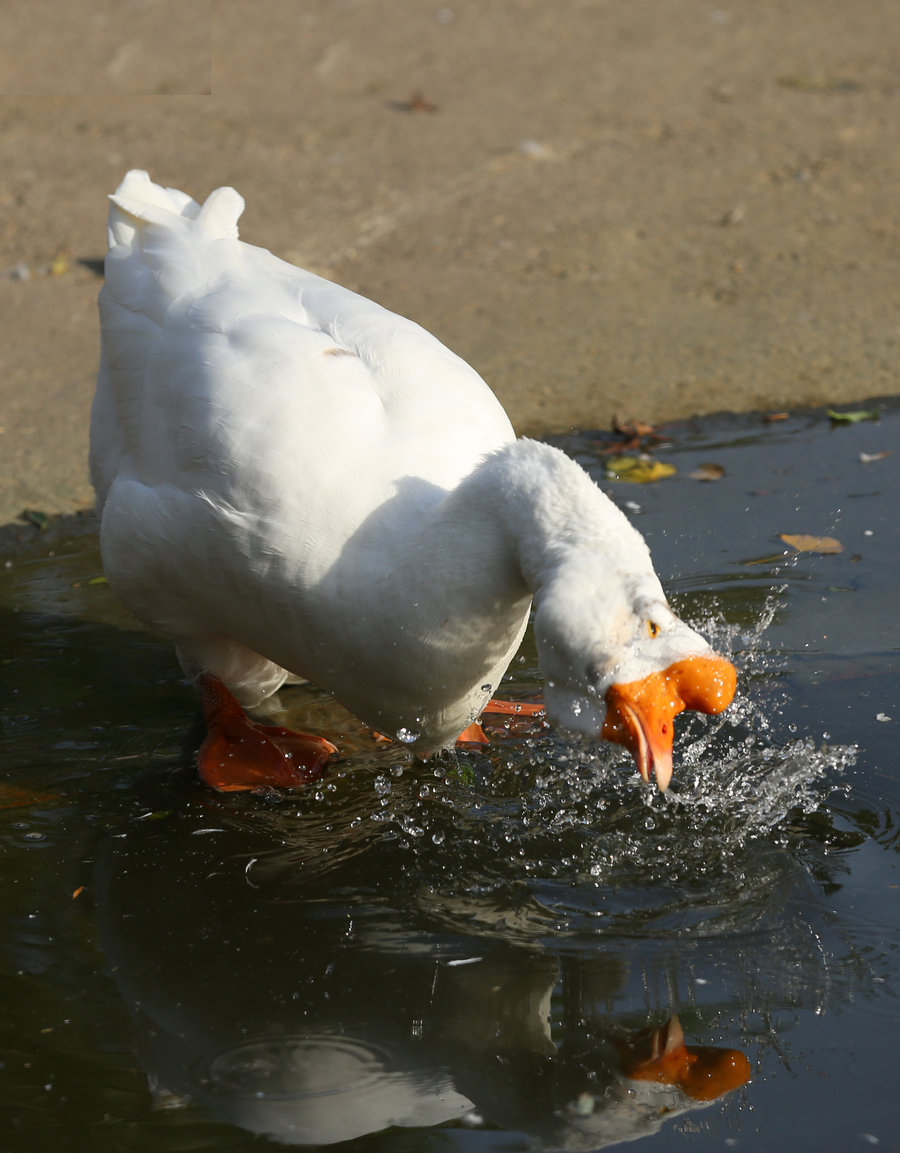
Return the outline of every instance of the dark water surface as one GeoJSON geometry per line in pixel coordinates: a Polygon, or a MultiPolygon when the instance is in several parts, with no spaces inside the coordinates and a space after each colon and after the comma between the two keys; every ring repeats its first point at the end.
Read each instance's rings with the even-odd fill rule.
{"type": "MultiPolygon", "coordinates": [[[[900,1014],[900,681],[897,597],[900,538],[900,403],[884,402],[879,421],[836,427],[819,411],[770,425],[749,416],[674,425],[656,455],[677,465],[677,476],[646,486],[603,480],[603,441],[586,434],[562,442],[636,518],[677,607],[737,660],[739,700],[726,717],[680,721],[674,785],[667,795],[642,787],[619,750],[576,748],[533,728],[497,733],[489,750],[422,766],[403,745],[381,747],[313,688],[283,691],[277,721],[337,734],[346,756],[319,786],[287,797],[215,796],[192,780],[197,705],[165,642],[138,631],[103,583],[94,540],[82,538],[9,559],[0,584],[0,1152],[258,1150],[281,1140],[370,1153],[597,1149],[640,1136],[643,1150],[900,1150],[896,1049],[900,1014]],[[686,1038],[685,1073],[641,1080],[654,1046],[677,1045],[679,1024],[686,1038]],[[828,534],[844,545],[840,555],[793,554],[780,533],[828,534]],[[721,479],[705,484],[688,474],[709,461],[725,468],[721,479]]],[[[527,643],[504,690],[514,698],[539,691],[534,653],[527,643]]]]}

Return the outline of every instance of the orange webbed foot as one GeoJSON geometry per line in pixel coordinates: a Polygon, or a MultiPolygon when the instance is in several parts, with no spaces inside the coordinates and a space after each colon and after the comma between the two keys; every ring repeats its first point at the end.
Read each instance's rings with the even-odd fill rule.
{"type": "Polygon", "coordinates": [[[250,720],[235,698],[219,678],[211,674],[202,674],[197,681],[208,731],[197,757],[199,774],[203,782],[220,791],[238,791],[264,787],[290,788],[305,785],[319,778],[328,762],[337,752],[337,748],[324,738],[275,726],[260,725],[250,720]]]}
{"type": "Polygon", "coordinates": [[[485,745],[490,743],[489,739],[478,721],[474,721],[459,734],[456,740],[456,745],[477,744],[485,745]]]}
{"type": "MultiPolygon", "coordinates": [[[[492,698],[483,709],[482,715],[489,714],[502,715],[514,717],[543,719],[545,715],[545,706],[540,702],[523,702],[505,701],[492,698]]],[[[477,719],[464,729],[457,739],[457,745],[474,743],[483,744],[489,744],[490,740],[477,719]]]]}

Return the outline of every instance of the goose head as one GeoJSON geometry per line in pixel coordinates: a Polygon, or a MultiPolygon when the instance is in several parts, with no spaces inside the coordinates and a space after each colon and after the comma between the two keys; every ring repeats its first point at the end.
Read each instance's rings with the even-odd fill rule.
{"type": "Polygon", "coordinates": [[[588,553],[563,565],[536,597],[534,628],[540,665],[545,678],[545,701],[549,720],[565,731],[619,743],[629,750],[644,781],[654,774],[659,789],[666,790],[672,776],[674,717],[685,709],[708,713],[722,712],[732,701],[736,685],[736,669],[670,609],[657,576],[651,571],[610,571],[601,558],[588,553]]]}

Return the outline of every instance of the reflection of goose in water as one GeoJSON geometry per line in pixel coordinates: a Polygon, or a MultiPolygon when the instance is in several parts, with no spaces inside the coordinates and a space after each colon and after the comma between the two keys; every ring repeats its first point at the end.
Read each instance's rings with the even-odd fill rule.
{"type": "Polygon", "coordinates": [[[243,200],[232,188],[217,189],[203,205],[133,170],[112,197],[105,285],[100,298],[103,352],[92,416],[91,469],[101,515],[101,549],[108,580],[137,617],[174,639],[183,667],[201,689],[211,732],[199,755],[203,779],[225,790],[309,780],[335,750],[326,740],[251,726],[237,704],[256,705],[291,677],[305,678],[331,693],[366,724],[414,744],[423,755],[451,746],[487,704],[520,644],[534,597],[535,629],[550,718],[567,731],[619,742],[631,751],[645,780],[653,773],[664,790],[672,773],[673,717],[684,709],[719,713],[734,696],[735,669],[670,610],[643,538],[578,465],[554,447],[516,438],[500,403],[476,373],[423,329],[365,299],[237,240],[243,200]]]}
{"type": "Polygon", "coordinates": [[[603,955],[579,959],[414,928],[406,915],[383,905],[374,891],[365,905],[359,889],[314,892],[273,884],[255,888],[247,883],[247,829],[236,836],[206,818],[209,808],[182,807],[155,821],[133,823],[106,843],[98,864],[98,908],[106,956],[134,1020],[142,1062],[161,1093],[189,1096],[215,1118],[294,1144],[328,1144],[395,1126],[428,1127],[454,1120],[527,1134],[532,1148],[593,1149],[653,1132],[674,1115],[700,1106],[748,1079],[747,1059],[736,1051],[685,1046],[677,1018],[642,1030],[632,1015],[626,1026],[608,1010],[624,979],[620,964],[603,955]]]}

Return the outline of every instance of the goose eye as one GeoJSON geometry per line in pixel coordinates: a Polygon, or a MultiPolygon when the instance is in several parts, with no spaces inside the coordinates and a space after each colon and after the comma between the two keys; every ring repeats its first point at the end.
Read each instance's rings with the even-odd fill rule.
{"type": "Polygon", "coordinates": [[[655,638],[658,634],[660,630],[659,626],[653,620],[647,620],[647,630],[648,634],[651,638],[655,638]]]}

